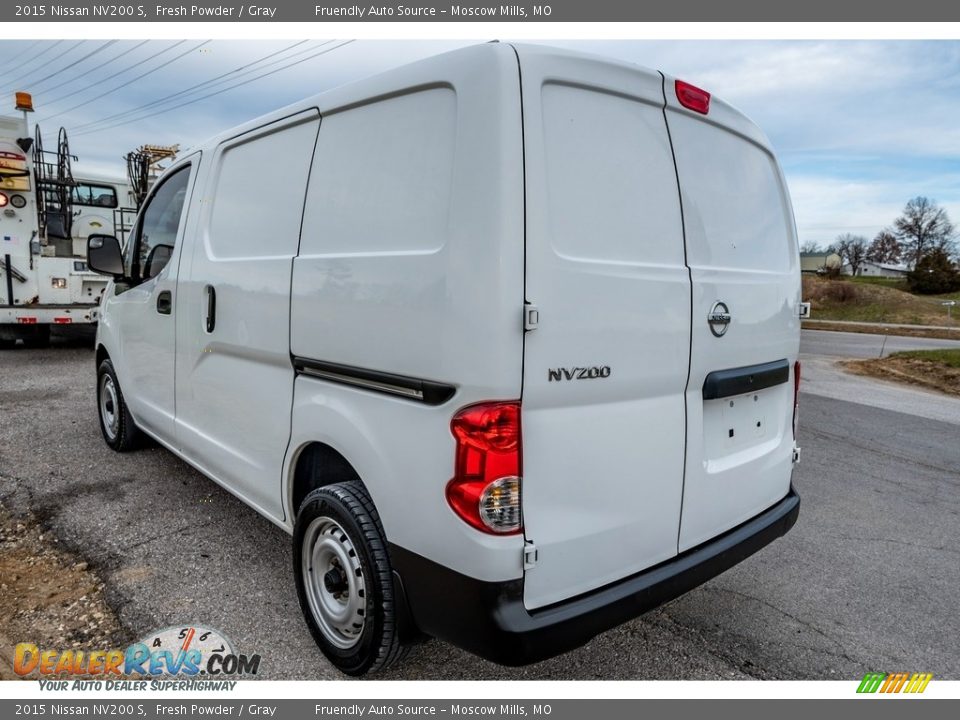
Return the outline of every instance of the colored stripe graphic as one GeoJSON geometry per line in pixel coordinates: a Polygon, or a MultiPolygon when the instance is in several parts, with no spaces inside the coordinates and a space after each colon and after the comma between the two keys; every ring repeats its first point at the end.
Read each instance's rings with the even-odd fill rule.
{"type": "Polygon", "coordinates": [[[904,693],[916,694],[923,693],[932,678],[932,673],[908,673],[904,672],[888,674],[882,673],[868,672],[864,676],[856,692],[868,694],[875,693],[887,694],[904,693]]]}
{"type": "Polygon", "coordinates": [[[886,676],[886,673],[873,673],[867,672],[857,690],[857,693],[875,693],[886,676]]]}

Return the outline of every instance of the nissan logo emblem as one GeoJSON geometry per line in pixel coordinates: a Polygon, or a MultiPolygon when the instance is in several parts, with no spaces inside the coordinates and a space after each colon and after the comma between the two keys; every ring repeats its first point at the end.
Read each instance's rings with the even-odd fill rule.
{"type": "Polygon", "coordinates": [[[728,308],[724,302],[716,302],[708,314],[707,320],[711,331],[715,337],[722,337],[726,332],[731,319],[731,315],[728,308]]]}

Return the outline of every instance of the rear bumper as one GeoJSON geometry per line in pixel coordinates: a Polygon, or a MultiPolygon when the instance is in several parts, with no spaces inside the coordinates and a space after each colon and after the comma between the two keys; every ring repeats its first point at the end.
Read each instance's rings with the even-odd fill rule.
{"type": "Polygon", "coordinates": [[[30,305],[0,306],[0,324],[85,324],[98,322],[99,306],[95,304],[87,305],[30,305]]]}
{"type": "Polygon", "coordinates": [[[800,498],[792,488],[783,500],[749,521],[669,561],[590,593],[530,612],[523,605],[523,579],[500,582],[486,582],[470,578],[395,545],[389,546],[398,586],[406,600],[405,613],[421,632],[444,640],[484,658],[505,665],[515,666],[540,661],[583,645],[598,634],[634,618],[697,587],[751,555],[785,533],[795,524],[799,513],[800,498]]]}

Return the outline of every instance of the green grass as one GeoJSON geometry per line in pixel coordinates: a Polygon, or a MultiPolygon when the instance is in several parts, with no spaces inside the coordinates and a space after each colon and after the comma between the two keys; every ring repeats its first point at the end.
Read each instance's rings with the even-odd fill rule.
{"type": "Polygon", "coordinates": [[[812,319],[875,323],[879,322],[960,327],[960,305],[952,308],[953,312],[948,316],[946,307],[941,304],[944,300],[960,300],[960,292],[939,296],[927,296],[915,295],[900,289],[897,285],[903,281],[878,278],[846,278],[842,280],[831,280],[815,277],[803,276],[804,300],[812,302],[812,319]]]}
{"type": "Polygon", "coordinates": [[[860,276],[855,277],[845,277],[842,279],[856,283],[878,285],[904,291],[908,291],[907,280],[896,278],[868,277],[860,276]]]}
{"type": "Polygon", "coordinates": [[[895,357],[921,360],[938,363],[954,368],[960,369],[960,349],[939,349],[937,350],[924,350],[899,352],[891,354],[891,357],[895,357]]]}

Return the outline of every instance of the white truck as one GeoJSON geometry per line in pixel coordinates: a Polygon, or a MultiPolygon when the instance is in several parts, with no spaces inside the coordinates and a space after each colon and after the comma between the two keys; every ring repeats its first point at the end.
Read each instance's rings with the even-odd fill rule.
{"type": "Polygon", "coordinates": [[[130,450],[145,432],[291,534],[297,592],[308,628],[331,663],[357,676],[390,665],[419,634],[439,637],[493,661],[515,666],[556,655],[697,586],[786,533],[799,515],[799,498],[792,487],[798,390],[801,289],[798,247],[787,187],[766,137],[736,109],[690,84],[642,67],[537,46],[483,44],[432,58],[313,97],[221,134],[171,165],[146,198],[124,253],[113,236],[90,235],[89,266],[110,276],[97,333],[97,398],[102,436],[115,451],[130,450]]]}
{"type": "Polygon", "coordinates": [[[27,346],[38,347],[49,344],[51,325],[96,323],[99,300],[108,282],[104,277],[86,268],[86,237],[92,232],[115,234],[114,214],[132,200],[127,181],[114,178],[71,175],[70,156],[63,132],[56,152],[44,152],[37,136],[31,138],[25,117],[0,117],[0,348],[12,348],[19,339],[27,346]]]}

